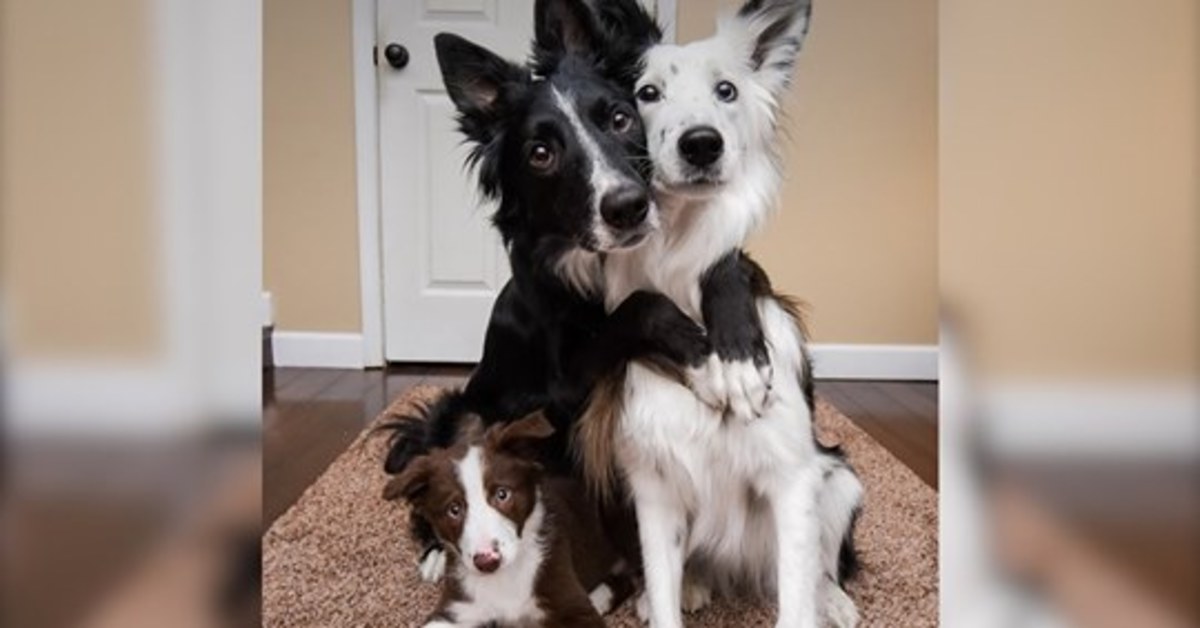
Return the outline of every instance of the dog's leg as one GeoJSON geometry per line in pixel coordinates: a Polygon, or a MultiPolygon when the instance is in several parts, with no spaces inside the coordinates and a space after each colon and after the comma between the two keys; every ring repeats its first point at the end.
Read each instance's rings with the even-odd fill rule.
{"type": "Polygon", "coordinates": [[[853,577],[856,566],[853,545],[854,522],[863,500],[863,488],[860,481],[850,466],[836,456],[821,453],[822,476],[818,500],[818,514],[821,524],[821,557],[824,573],[822,578],[820,599],[821,613],[826,624],[838,628],[853,628],[858,625],[859,615],[854,602],[842,587],[842,579],[853,577]]]}
{"type": "Polygon", "coordinates": [[[706,404],[719,410],[727,409],[734,416],[747,421],[760,417],[767,408],[771,391],[772,368],[756,300],[765,287],[769,289],[769,281],[762,269],[740,251],[732,251],[707,270],[701,281],[702,300],[701,305],[702,314],[715,354],[703,367],[689,372],[694,391],[706,404]]]}
{"type": "Polygon", "coordinates": [[[817,606],[818,586],[824,570],[821,563],[820,528],[817,505],[821,470],[814,460],[793,475],[778,483],[770,494],[777,537],[778,628],[818,628],[818,611],[817,606]]]}
{"type": "Polygon", "coordinates": [[[649,476],[651,471],[639,470],[629,475],[638,519],[639,535],[641,542],[650,625],[654,628],[682,628],[681,591],[687,531],[685,509],[658,478],[649,476]]]}

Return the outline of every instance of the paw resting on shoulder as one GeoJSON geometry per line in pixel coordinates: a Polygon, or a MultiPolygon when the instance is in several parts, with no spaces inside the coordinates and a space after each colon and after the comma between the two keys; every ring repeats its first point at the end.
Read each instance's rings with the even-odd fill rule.
{"type": "Polygon", "coordinates": [[[691,365],[700,364],[713,349],[702,327],[678,308],[675,303],[662,294],[640,291],[627,298],[612,315],[627,329],[634,330],[640,343],[647,351],[660,354],[678,364],[691,365]]]}
{"type": "Polygon", "coordinates": [[[699,366],[689,368],[688,373],[692,389],[703,402],[715,410],[748,421],[760,417],[765,411],[770,401],[773,370],[769,362],[760,365],[751,359],[724,360],[715,353],[699,366]]]}

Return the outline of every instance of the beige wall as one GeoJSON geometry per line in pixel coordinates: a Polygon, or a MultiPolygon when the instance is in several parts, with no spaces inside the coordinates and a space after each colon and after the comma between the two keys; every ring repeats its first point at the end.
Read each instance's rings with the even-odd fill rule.
{"type": "Polygon", "coordinates": [[[357,331],[361,329],[355,179],[354,110],[351,53],[351,4],[349,0],[264,0],[264,289],[273,293],[277,327],[288,330],[321,331],[357,331]]]}
{"type": "MultiPolygon", "coordinates": [[[[813,19],[792,90],[784,104],[785,182],[779,210],[750,244],[751,253],[765,266],[778,288],[809,301],[812,329],[816,341],[858,343],[937,343],[937,3],[933,0],[836,0],[815,3],[813,19]]],[[[712,35],[717,8],[734,9],[742,3],[736,0],[681,1],[678,41],[684,42],[712,35]]]]}
{"type": "Polygon", "coordinates": [[[153,108],[147,3],[143,0],[62,3],[39,0],[4,0],[0,22],[0,139],[0,206],[3,210],[2,261],[5,306],[15,355],[141,357],[157,354],[163,344],[156,276],[156,228],[153,209],[152,130],[147,121],[153,108]]]}
{"type": "MultiPolygon", "coordinates": [[[[787,100],[788,175],[781,209],[750,247],[782,289],[809,300],[816,340],[827,342],[890,343],[936,343],[936,6],[933,1],[841,0],[819,4],[793,95],[787,100]]],[[[289,330],[359,330],[357,251],[354,237],[353,132],[348,1],[266,0],[266,216],[266,286],[275,295],[278,325],[289,330]]],[[[711,32],[719,2],[712,0],[680,1],[680,40],[702,37],[711,32]]]]}
{"type": "Polygon", "coordinates": [[[1131,5],[1120,0],[1014,0],[996,2],[942,1],[941,12],[941,281],[948,302],[961,319],[979,365],[992,374],[1101,376],[1196,374],[1197,369],[1197,289],[1200,283],[1196,252],[1200,139],[1196,116],[1200,108],[1200,10],[1195,0],[1158,0],[1131,5]]]}

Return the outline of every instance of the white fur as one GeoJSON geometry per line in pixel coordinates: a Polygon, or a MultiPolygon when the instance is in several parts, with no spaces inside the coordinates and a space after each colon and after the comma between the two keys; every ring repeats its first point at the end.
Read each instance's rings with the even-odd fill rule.
{"type": "MultiPolygon", "coordinates": [[[[816,511],[822,486],[822,460],[812,440],[809,411],[799,385],[801,340],[793,323],[774,300],[764,299],[759,305],[774,367],[773,382],[778,397],[759,420],[751,422],[727,422],[686,388],[639,365],[632,365],[626,382],[625,411],[618,435],[616,459],[630,481],[639,522],[653,626],[681,626],[683,562],[690,556],[704,555],[715,584],[748,584],[767,591],[777,589],[790,592],[780,597],[780,626],[816,625],[818,584],[823,576],[820,521],[816,511]]],[[[841,543],[841,536],[830,540],[834,547],[841,543]]]]}
{"type": "Polygon", "coordinates": [[[445,551],[439,548],[434,548],[427,552],[426,556],[422,559],[419,565],[419,571],[422,582],[436,583],[441,580],[445,572],[446,558],[445,551]]]}
{"type": "MultiPolygon", "coordinates": [[[[630,484],[638,518],[646,581],[645,610],[655,628],[682,627],[684,561],[699,560],[711,585],[744,585],[778,593],[778,627],[814,627],[823,620],[850,627],[858,620],[854,604],[836,583],[838,551],[863,490],[852,471],[834,458],[820,453],[813,440],[810,415],[801,384],[804,376],[801,332],[777,301],[765,297],[757,302],[772,368],[720,365],[733,373],[707,372],[707,399],[641,365],[631,364],[625,383],[623,413],[616,438],[616,461],[630,484]],[[758,406],[749,401],[734,413],[761,415],[753,421],[727,420],[720,399],[732,390],[742,398],[762,396],[758,406]],[[764,398],[768,382],[773,395],[764,398]]],[[[604,268],[606,304],[612,309],[637,289],[655,289],[672,299],[683,311],[700,322],[700,276],[724,255],[739,247],[770,211],[781,178],[774,144],[777,105],[807,20],[794,20],[785,42],[767,52],[764,63],[756,68],[749,58],[760,33],[779,13],[801,5],[765,1],[762,14],[723,20],[715,37],[685,46],[657,46],[648,51],[638,87],[652,83],[663,93],[660,102],[639,104],[647,131],[663,228],[638,249],[609,253],[604,268]],[[708,182],[697,186],[676,148],[679,135],[698,125],[715,127],[723,136],[726,149],[708,182]],[[740,93],[736,102],[722,102],[713,93],[720,80],[732,81],[740,93]]]]}
{"type": "Polygon", "coordinates": [[[456,576],[468,601],[451,603],[446,611],[454,618],[454,625],[473,626],[495,621],[520,625],[539,622],[545,613],[537,606],[534,590],[535,579],[546,553],[540,538],[546,512],[539,498],[525,524],[523,535],[518,536],[515,524],[488,504],[483,479],[484,470],[481,449],[473,446],[458,464],[459,477],[466,495],[467,509],[463,532],[459,544],[462,555],[456,576]],[[490,547],[496,547],[502,556],[501,566],[496,572],[488,574],[478,572],[471,561],[472,553],[490,547]]]}
{"type": "Polygon", "coordinates": [[[589,595],[589,599],[593,607],[601,615],[607,614],[612,609],[613,593],[607,584],[599,584],[589,595]]]}
{"type": "Polygon", "coordinates": [[[751,360],[722,361],[716,354],[711,354],[706,362],[697,367],[689,367],[688,374],[691,390],[711,408],[746,421],[755,419],[761,416],[770,400],[770,365],[758,366],[751,360]]]}
{"type": "Polygon", "coordinates": [[[602,290],[602,268],[599,255],[581,248],[574,248],[563,254],[558,262],[556,269],[558,276],[580,294],[585,295],[599,295],[602,290]]]}

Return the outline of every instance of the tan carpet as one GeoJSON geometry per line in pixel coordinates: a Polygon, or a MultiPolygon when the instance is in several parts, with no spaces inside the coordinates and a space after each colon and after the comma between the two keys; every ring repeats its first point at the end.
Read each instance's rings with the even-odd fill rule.
{"type": "MultiPolygon", "coordinates": [[[[381,467],[384,439],[365,432],[264,535],[264,623],[269,626],[419,626],[436,601],[436,588],[418,581],[413,552],[406,537],[406,513],[401,506],[383,501],[380,496],[386,478],[381,467]]],[[[817,413],[818,430],[824,443],[842,442],[867,489],[867,504],[856,535],[865,568],[850,589],[862,612],[864,626],[912,627],[937,626],[937,494],[883,448],[828,404],[820,401],[817,413]]],[[[771,626],[773,613],[761,602],[720,600],[709,608],[687,618],[688,627],[771,626]]],[[[609,626],[639,626],[629,603],[609,618],[609,626]]],[[[392,409],[402,408],[416,399],[433,395],[437,389],[423,388],[393,403],[392,409]]]]}

